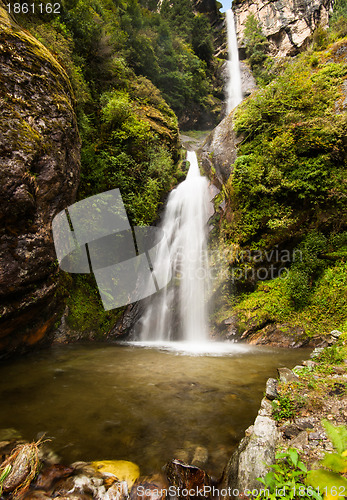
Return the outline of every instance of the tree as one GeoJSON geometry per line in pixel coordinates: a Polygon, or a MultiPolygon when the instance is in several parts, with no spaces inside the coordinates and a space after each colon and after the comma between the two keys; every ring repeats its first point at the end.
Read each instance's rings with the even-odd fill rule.
{"type": "Polygon", "coordinates": [[[204,15],[200,14],[195,16],[193,20],[192,35],[192,43],[193,49],[195,53],[199,58],[209,64],[213,54],[213,45],[211,33],[211,27],[209,21],[204,15]]]}
{"type": "Polygon", "coordinates": [[[244,41],[246,49],[246,54],[253,73],[257,80],[268,79],[263,66],[268,59],[268,52],[269,44],[267,39],[263,34],[259,23],[254,14],[249,14],[246,20],[244,35],[244,41]]]}

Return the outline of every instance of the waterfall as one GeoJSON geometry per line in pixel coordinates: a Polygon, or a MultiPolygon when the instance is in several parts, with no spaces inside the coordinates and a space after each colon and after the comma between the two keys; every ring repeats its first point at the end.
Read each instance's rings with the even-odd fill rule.
{"type": "Polygon", "coordinates": [[[227,115],[242,101],[241,76],[238,51],[238,46],[233,12],[230,8],[226,13],[227,34],[228,52],[228,72],[227,95],[227,115]]]}
{"type": "Polygon", "coordinates": [[[154,274],[158,273],[164,276],[172,275],[171,283],[164,289],[154,296],[141,320],[140,341],[145,342],[151,341],[162,342],[182,340],[194,343],[208,341],[206,294],[208,269],[207,264],[207,223],[209,216],[209,195],[207,178],[201,176],[195,152],[188,151],[187,156],[190,167],[185,181],[180,184],[170,193],[162,222],[162,228],[165,233],[170,253],[170,259],[167,258],[167,252],[158,252],[156,260],[153,264],[154,274]]]}

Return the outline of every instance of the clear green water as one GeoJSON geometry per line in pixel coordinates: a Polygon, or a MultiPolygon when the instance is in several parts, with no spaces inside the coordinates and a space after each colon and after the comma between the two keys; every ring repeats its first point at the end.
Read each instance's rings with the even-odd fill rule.
{"type": "Polygon", "coordinates": [[[92,344],[58,347],[0,365],[0,428],[14,427],[27,439],[33,440],[43,431],[51,440],[50,446],[68,463],[79,460],[120,459],[131,460],[139,465],[143,474],[159,471],[169,459],[180,456],[182,449],[188,452],[199,446],[207,448],[209,456],[206,468],[212,474],[219,475],[236,445],[256,416],[267,378],[276,375],[276,368],[282,366],[292,367],[308,357],[308,350],[275,350],[256,348],[247,348],[221,356],[194,356],[140,347],[92,344]]]}

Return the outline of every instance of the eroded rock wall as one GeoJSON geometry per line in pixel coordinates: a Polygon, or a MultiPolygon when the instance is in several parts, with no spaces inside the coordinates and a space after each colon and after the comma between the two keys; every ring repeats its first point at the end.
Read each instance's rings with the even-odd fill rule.
{"type": "Polygon", "coordinates": [[[74,201],[79,181],[79,155],[80,143],[73,103],[72,90],[66,73],[46,48],[27,32],[18,27],[8,15],[5,6],[0,0],[0,100],[1,104],[0,127],[0,281],[0,355],[31,345],[42,339],[52,327],[57,319],[55,315],[56,307],[57,270],[54,263],[56,259],[51,232],[51,223],[54,215],[74,201]]]}
{"type": "Polygon", "coordinates": [[[263,0],[241,0],[232,2],[236,20],[237,37],[241,48],[243,43],[245,24],[248,15],[252,13],[258,19],[264,35],[269,39],[272,55],[280,57],[295,54],[305,45],[317,26],[327,27],[332,6],[332,0],[277,0],[273,1],[263,0]]]}

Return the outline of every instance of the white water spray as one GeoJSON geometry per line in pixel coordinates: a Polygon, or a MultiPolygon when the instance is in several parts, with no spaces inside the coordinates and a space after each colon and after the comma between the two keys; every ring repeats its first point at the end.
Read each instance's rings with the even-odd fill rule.
{"type": "Polygon", "coordinates": [[[226,13],[227,34],[228,52],[228,72],[227,95],[227,115],[242,101],[241,74],[239,60],[237,39],[235,26],[234,15],[232,9],[228,9],[226,13]]]}
{"type": "Polygon", "coordinates": [[[166,342],[176,340],[197,343],[208,341],[207,312],[208,265],[207,258],[207,223],[209,216],[209,199],[208,182],[206,178],[201,176],[195,152],[188,152],[187,156],[190,166],[186,180],[173,190],[169,197],[165,211],[162,226],[166,236],[170,251],[170,260],[165,255],[165,251],[159,251],[156,261],[153,263],[154,273],[166,276],[172,273],[173,278],[170,285],[154,296],[141,321],[140,342],[166,342]]]}

